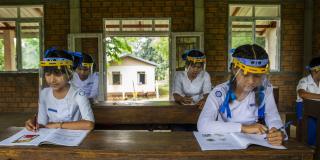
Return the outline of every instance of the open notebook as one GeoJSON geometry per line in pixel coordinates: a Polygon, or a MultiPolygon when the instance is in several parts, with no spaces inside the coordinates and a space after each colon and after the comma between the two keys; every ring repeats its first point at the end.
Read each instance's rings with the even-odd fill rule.
{"type": "Polygon", "coordinates": [[[84,139],[90,131],[88,130],[76,130],[58,129],[54,129],[40,128],[39,131],[35,132],[28,131],[28,130],[24,128],[24,129],[20,131],[12,136],[0,142],[0,146],[14,146],[18,145],[33,146],[37,146],[43,144],[51,144],[69,146],[78,146],[84,139]]]}
{"type": "Polygon", "coordinates": [[[266,135],[264,134],[260,135],[256,134],[234,133],[221,133],[205,134],[197,132],[193,132],[201,148],[201,150],[230,150],[245,149],[251,144],[253,144],[267,147],[277,149],[287,149],[283,146],[274,146],[268,143],[266,139],[265,140],[266,135]]]}

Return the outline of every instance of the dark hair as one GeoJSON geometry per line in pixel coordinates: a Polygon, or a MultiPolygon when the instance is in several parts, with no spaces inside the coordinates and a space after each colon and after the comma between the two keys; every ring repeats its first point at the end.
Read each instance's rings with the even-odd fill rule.
{"type": "Polygon", "coordinates": [[[80,59],[79,57],[75,57],[74,60],[75,65],[76,63],[76,67],[73,69],[75,69],[79,66],[81,66],[81,63],[93,63],[93,69],[95,69],[95,64],[94,60],[90,54],[84,53],[82,52],[81,54],[82,58],[80,59]]]}
{"type": "MultiPolygon", "coordinates": [[[[45,58],[64,58],[73,61],[73,56],[69,53],[67,51],[61,50],[52,49],[48,49],[46,52],[44,59],[45,58]]],[[[60,68],[53,66],[45,66],[43,70],[44,70],[44,73],[48,72],[53,73],[61,73],[70,75],[72,74],[70,70],[65,66],[61,66],[60,68]]]]}
{"type": "MultiPolygon", "coordinates": [[[[256,44],[250,45],[251,44],[247,44],[237,47],[232,55],[232,57],[242,58],[251,59],[255,59],[259,60],[264,59],[268,59],[268,55],[264,48],[256,44]]],[[[259,93],[263,91],[264,89],[263,85],[258,87],[254,88],[255,96],[255,101],[257,106],[261,106],[259,105],[263,102],[259,99],[259,93]]],[[[235,76],[232,71],[232,74],[230,78],[230,89],[234,91],[236,87],[236,81],[232,81],[235,77],[235,76]]],[[[234,65],[233,62],[232,64],[231,62],[230,69],[232,69],[234,65]]],[[[229,102],[229,103],[231,102],[231,98],[229,102]]],[[[263,66],[261,67],[266,67],[264,66],[263,66]]]]}
{"type": "Polygon", "coordinates": [[[316,66],[319,66],[320,64],[320,57],[316,57],[312,58],[312,59],[309,64],[309,67],[312,68],[316,66]]]}
{"type": "Polygon", "coordinates": [[[195,63],[191,61],[188,61],[187,59],[188,55],[189,57],[193,57],[197,58],[198,57],[202,57],[206,55],[202,52],[198,50],[193,49],[193,50],[188,51],[183,54],[182,57],[183,60],[186,60],[185,65],[186,66],[193,65],[197,63],[200,63],[203,67],[204,63],[205,62],[197,62],[195,63]]]}

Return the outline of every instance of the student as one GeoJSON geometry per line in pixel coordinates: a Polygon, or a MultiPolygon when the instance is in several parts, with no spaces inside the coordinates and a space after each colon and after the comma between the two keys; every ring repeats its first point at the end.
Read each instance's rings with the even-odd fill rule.
{"type": "Polygon", "coordinates": [[[48,87],[42,89],[40,93],[39,102],[39,107],[37,116],[37,120],[32,118],[25,122],[25,126],[28,130],[32,131],[36,131],[39,127],[52,128],[57,128],[81,130],[92,130],[94,127],[94,118],[92,110],[89,102],[86,96],[84,91],[76,88],[69,84],[72,77],[73,57],[68,52],[52,49],[46,50],[45,58],[41,61],[41,65],[46,83],[48,87]]]}
{"type": "Polygon", "coordinates": [[[211,89],[211,79],[209,74],[205,71],[205,67],[206,57],[201,51],[197,50],[191,50],[186,52],[186,53],[182,55],[183,60],[185,60],[185,71],[177,71],[175,75],[174,81],[173,92],[173,96],[176,102],[183,104],[197,104],[201,110],[211,89]]]}
{"type": "Polygon", "coordinates": [[[222,132],[220,133],[236,132],[240,132],[252,134],[262,134],[267,133],[267,139],[270,144],[275,145],[281,145],[284,138],[285,131],[277,130],[283,126],[274,99],[272,86],[265,79],[269,69],[269,62],[268,55],[264,49],[259,46],[254,44],[255,45],[244,45],[237,47],[232,55],[233,59],[230,68],[232,73],[230,80],[215,87],[208,97],[204,107],[199,117],[197,125],[199,132],[207,133],[222,132]]]}
{"type": "MultiPolygon", "coordinates": [[[[296,107],[298,121],[299,120],[300,122],[302,119],[303,99],[320,99],[320,57],[316,57],[311,60],[309,66],[307,66],[308,72],[309,70],[309,75],[305,77],[300,80],[298,85],[297,86],[297,101],[296,99],[297,105],[297,109],[296,107]]],[[[311,145],[315,145],[316,143],[316,121],[317,119],[312,117],[308,117],[308,144],[311,145]]]]}
{"type": "Polygon", "coordinates": [[[89,98],[90,102],[92,102],[96,99],[98,95],[99,79],[98,73],[94,71],[95,64],[93,58],[89,55],[85,53],[82,53],[82,57],[81,60],[76,58],[78,64],[76,69],[74,70],[76,71],[72,78],[71,83],[77,87],[82,89],[85,91],[85,95],[89,98]]]}

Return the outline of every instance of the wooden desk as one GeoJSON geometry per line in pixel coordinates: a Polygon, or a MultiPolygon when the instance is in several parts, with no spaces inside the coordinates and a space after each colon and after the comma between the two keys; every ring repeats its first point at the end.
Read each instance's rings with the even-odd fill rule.
{"type": "Polygon", "coordinates": [[[166,101],[156,101],[158,102],[132,103],[116,103],[118,104],[110,103],[102,103],[94,104],[93,110],[96,121],[96,124],[108,125],[111,124],[196,124],[201,110],[197,108],[197,107],[193,105],[189,106],[185,106],[178,104],[174,102],[166,101]]]}
{"type": "MultiPolygon", "coordinates": [[[[33,160],[37,159],[54,160],[58,159],[63,160],[94,160],[110,159],[123,160],[146,159],[167,159],[182,160],[193,159],[200,160],[204,159],[225,160],[245,159],[258,160],[273,160],[271,159],[280,160],[292,159],[299,160],[312,160],[313,150],[293,140],[289,140],[285,145],[289,149],[285,150],[276,150],[258,146],[251,146],[246,150],[218,151],[208,151],[202,152],[197,142],[194,137],[192,132],[145,132],[123,131],[110,131],[96,130],[91,133],[88,136],[79,147],[69,147],[49,145],[43,145],[39,147],[29,147],[25,146],[15,147],[0,147],[0,159],[25,160],[31,159],[33,160]]],[[[5,131],[0,133],[0,138],[1,140],[17,132],[20,128],[10,128],[5,131]]]]}

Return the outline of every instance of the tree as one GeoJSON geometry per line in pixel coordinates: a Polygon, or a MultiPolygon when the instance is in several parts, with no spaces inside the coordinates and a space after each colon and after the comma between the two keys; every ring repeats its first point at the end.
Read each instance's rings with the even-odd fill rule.
{"type": "Polygon", "coordinates": [[[119,62],[120,62],[120,56],[123,52],[127,52],[131,53],[132,51],[131,47],[130,46],[127,42],[126,39],[114,37],[107,37],[106,40],[106,53],[107,59],[112,61],[119,62]]]}

